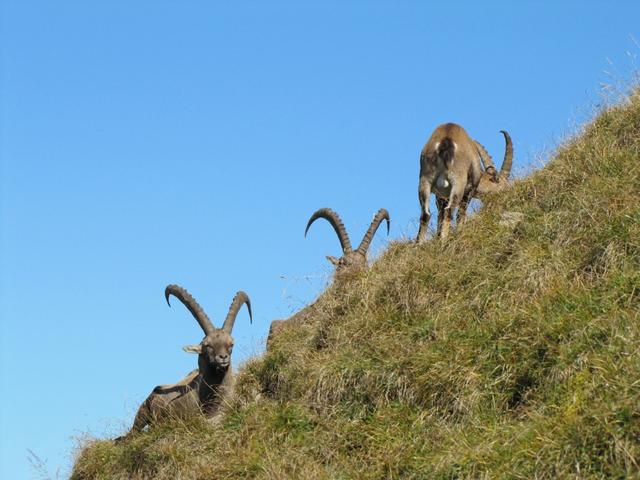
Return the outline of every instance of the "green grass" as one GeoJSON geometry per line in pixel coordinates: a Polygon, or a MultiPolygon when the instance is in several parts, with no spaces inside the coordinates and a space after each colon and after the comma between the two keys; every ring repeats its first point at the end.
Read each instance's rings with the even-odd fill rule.
{"type": "Polygon", "coordinates": [[[640,478],[640,92],[636,91],[620,105],[603,112],[575,138],[562,145],[544,168],[515,183],[511,189],[486,201],[483,209],[453,234],[446,246],[436,241],[419,246],[406,242],[392,243],[371,269],[342,288],[330,288],[320,297],[315,315],[304,324],[284,329],[267,355],[250,360],[239,373],[235,395],[216,425],[199,418],[159,425],[123,444],[99,440],[87,441],[79,451],[72,479],[218,479],[229,478],[283,479],[640,478]],[[525,219],[515,226],[500,225],[501,212],[521,212],[525,219]]]}

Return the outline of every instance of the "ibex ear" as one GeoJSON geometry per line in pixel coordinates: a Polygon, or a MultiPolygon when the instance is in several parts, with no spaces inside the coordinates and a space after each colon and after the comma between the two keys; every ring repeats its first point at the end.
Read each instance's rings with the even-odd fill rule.
{"type": "Polygon", "coordinates": [[[202,348],[201,344],[196,344],[194,345],[187,345],[183,347],[183,351],[190,353],[201,354],[202,352],[202,348]]]}
{"type": "Polygon", "coordinates": [[[326,256],[327,260],[331,262],[333,265],[337,266],[339,263],[339,259],[335,257],[331,256],[326,256]]]}

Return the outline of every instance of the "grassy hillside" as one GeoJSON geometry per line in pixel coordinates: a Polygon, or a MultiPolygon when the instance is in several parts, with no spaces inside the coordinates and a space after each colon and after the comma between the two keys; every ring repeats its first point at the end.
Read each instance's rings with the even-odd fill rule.
{"type": "Polygon", "coordinates": [[[405,242],[393,243],[370,270],[342,289],[329,288],[320,299],[313,317],[305,324],[284,330],[270,353],[247,363],[239,375],[236,396],[216,426],[201,419],[160,425],[120,446],[108,441],[90,441],[78,455],[72,479],[114,478],[195,479],[241,478],[274,479],[573,478],[640,478],[640,91],[626,102],[599,115],[577,138],[561,146],[545,168],[514,184],[506,193],[488,200],[482,210],[453,235],[445,247],[435,240],[419,247],[405,242]],[[501,216],[504,211],[520,212],[524,219],[516,225],[502,225],[501,216]]]}

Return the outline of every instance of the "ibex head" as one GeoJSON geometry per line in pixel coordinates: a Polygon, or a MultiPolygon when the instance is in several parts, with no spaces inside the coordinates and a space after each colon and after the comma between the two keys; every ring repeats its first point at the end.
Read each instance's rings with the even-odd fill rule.
{"type": "Polygon", "coordinates": [[[204,311],[187,290],[177,285],[168,285],[165,290],[165,297],[168,304],[170,295],[176,297],[184,304],[194,317],[202,329],[205,335],[204,339],[199,344],[184,346],[183,350],[190,353],[195,353],[199,355],[198,363],[200,368],[212,368],[216,371],[223,372],[229,368],[234,341],[231,334],[237,315],[242,305],[246,303],[251,322],[252,318],[251,304],[248,295],[242,291],[237,292],[231,304],[222,328],[215,328],[204,311]]]}
{"type": "Polygon", "coordinates": [[[319,218],[324,218],[331,224],[336,232],[342,248],[343,256],[339,258],[331,256],[326,257],[332,264],[336,266],[336,274],[341,275],[348,272],[353,273],[357,271],[365,269],[367,265],[366,256],[369,247],[373,237],[382,221],[386,219],[387,225],[387,234],[389,233],[390,223],[390,218],[386,209],[380,209],[374,217],[362,241],[357,249],[353,250],[346,230],[338,214],[332,210],[327,208],[323,208],[316,211],[310,218],[306,227],[305,233],[305,237],[312,223],[319,218]]]}
{"type": "MultiPolygon", "coordinates": [[[[501,132],[505,138],[505,153],[503,163],[500,171],[497,175],[496,172],[486,171],[482,173],[476,192],[479,195],[496,192],[505,188],[508,184],[508,179],[511,172],[513,156],[513,148],[512,141],[507,131],[502,130],[501,132]]],[[[475,142],[481,156],[491,157],[483,146],[477,142],[475,142]]]]}

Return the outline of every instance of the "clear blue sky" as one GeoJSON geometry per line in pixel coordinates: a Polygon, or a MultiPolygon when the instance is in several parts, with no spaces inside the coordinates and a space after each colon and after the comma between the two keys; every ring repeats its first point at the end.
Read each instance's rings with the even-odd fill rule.
{"type": "MultiPolygon", "coordinates": [[[[164,286],[175,282],[189,289],[219,325],[236,290],[245,289],[254,302],[254,324],[243,311],[236,322],[234,364],[261,352],[270,321],[287,315],[319,293],[331,270],[323,255],[339,253],[339,243],[327,222],[315,224],[306,240],[303,236],[305,222],[315,209],[326,206],[338,210],[356,242],[379,207],[388,208],[392,218],[391,238],[415,235],[419,210],[417,192],[419,151],[432,129],[446,120],[461,123],[501,162],[503,147],[499,129],[509,129],[516,146],[516,170],[523,171],[592,110],[602,83],[628,79],[640,49],[629,37],[640,38],[640,2],[438,2],[368,3],[324,2],[314,5],[297,2],[215,4],[208,1],[3,1],[1,30],[0,319],[1,325],[0,478],[31,478],[27,448],[44,460],[49,473],[67,476],[77,435],[113,436],[128,426],[138,405],[156,384],[176,381],[196,365],[196,358],[181,351],[181,346],[202,339],[197,324],[178,302],[168,309],[163,298],[164,286]]],[[[377,252],[388,240],[380,233],[372,245],[377,252]]]]}

